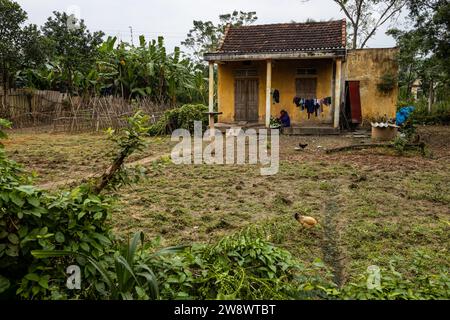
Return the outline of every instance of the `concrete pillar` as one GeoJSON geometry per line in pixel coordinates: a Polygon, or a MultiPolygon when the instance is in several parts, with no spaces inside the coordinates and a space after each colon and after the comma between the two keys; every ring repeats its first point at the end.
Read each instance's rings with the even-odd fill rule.
{"type": "Polygon", "coordinates": [[[209,126],[211,131],[211,135],[213,136],[215,132],[214,131],[214,115],[211,113],[214,112],[214,62],[210,60],[209,65],[209,114],[209,126]]]}
{"type": "Polygon", "coordinates": [[[209,64],[209,112],[213,112],[214,110],[214,62],[210,61],[209,64]]]}
{"type": "Polygon", "coordinates": [[[334,102],[333,100],[334,108],[334,128],[339,128],[340,122],[339,124],[340,116],[341,99],[342,75],[342,62],[339,58],[337,61],[336,59],[336,69],[334,81],[335,92],[334,93],[334,102]]]}
{"type": "Polygon", "coordinates": [[[270,127],[271,107],[272,99],[271,95],[272,77],[272,61],[267,59],[266,83],[266,99],[265,124],[268,129],[270,127]]]}

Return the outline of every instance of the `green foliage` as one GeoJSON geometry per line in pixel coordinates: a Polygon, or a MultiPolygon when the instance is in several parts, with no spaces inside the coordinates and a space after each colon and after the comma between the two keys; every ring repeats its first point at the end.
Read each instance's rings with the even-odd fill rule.
{"type": "Polygon", "coordinates": [[[117,133],[113,129],[108,129],[107,133],[112,141],[114,141],[121,151],[120,154],[124,154],[122,153],[125,152],[125,156],[129,156],[131,154],[136,151],[142,151],[145,146],[146,148],[146,143],[143,137],[149,130],[148,123],[149,125],[149,116],[145,114],[139,110],[133,116],[126,118],[127,126],[122,129],[117,133]]]}
{"type": "Polygon", "coordinates": [[[271,128],[275,128],[280,127],[282,123],[281,122],[279,119],[279,118],[271,116],[270,121],[270,126],[271,128]]]}
{"type": "Polygon", "coordinates": [[[202,121],[203,129],[205,129],[207,125],[208,121],[208,115],[205,113],[208,112],[208,108],[204,105],[199,104],[195,105],[188,104],[181,107],[172,109],[165,112],[158,122],[152,126],[149,131],[150,135],[160,135],[164,134],[169,133],[177,129],[186,129],[193,133],[194,130],[194,121],[202,121]]]}
{"type": "Polygon", "coordinates": [[[67,92],[74,95],[114,95],[129,99],[145,97],[158,104],[169,104],[174,106],[180,103],[206,102],[208,89],[205,66],[187,59],[177,46],[172,53],[167,53],[163,37],[147,42],[144,36],[139,36],[139,46],[121,42],[117,43],[117,37],[109,37],[103,42],[103,31],[90,32],[83,20],[78,21],[74,16],[55,11],[40,30],[34,25],[22,27],[27,17],[26,13],[17,3],[7,0],[0,0],[0,28],[9,32],[0,32],[0,65],[5,84],[15,84],[20,87],[67,92]]]}
{"type": "Polygon", "coordinates": [[[176,104],[178,100],[182,102],[193,101],[206,101],[207,87],[203,69],[183,56],[179,48],[175,48],[173,54],[168,54],[164,44],[164,37],[147,42],[144,37],[140,35],[140,45],[136,47],[123,43],[116,45],[117,38],[110,38],[99,47],[100,57],[97,63],[98,81],[101,91],[121,95],[126,98],[135,97],[149,97],[154,101],[161,104],[176,104]]]}
{"type": "Polygon", "coordinates": [[[2,77],[1,82],[5,90],[15,85],[15,74],[23,68],[32,67],[43,62],[44,58],[43,40],[41,34],[35,25],[23,26],[27,18],[27,13],[22,9],[18,3],[8,0],[0,0],[0,76],[2,77]]]}
{"type": "MultiPolygon", "coordinates": [[[[120,150],[118,158],[122,160],[114,171],[108,171],[108,179],[101,179],[101,187],[94,188],[89,184],[84,184],[72,190],[51,194],[32,186],[31,178],[23,172],[19,165],[5,157],[4,150],[0,149],[0,271],[2,288],[7,288],[6,280],[19,296],[26,299],[65,298],[90,298],[106,295],[105,280],[102,276],[101,268],[107,268],[113,261],[108,260],[115,239],[106,221],[109,217],[113,198],[98,194],[120,170],[123,160],[134,151],[142,148],[144,144],[141,135],[149,129],[145,125],[147,117],[138,112],[128,120],[130,126],[120,132],[115,139],[120,150]],[[65,268],[75,263],[81,267],[86,285],[80,293],[66,290],[64,284],[66,279],[65,268]],[[76,257],[61,256],[57,258],[35,260],[31,254],[32,250],[59,250],[79,253],[76,257]],[[99,267],[94,266],[85,257],[97,262],[99,267]]],[[[6,121],[0,121],[1,126],[8,125],[6,121]]],[[[139,269],[139,273],[146,273],[139,269]]]]}
{"type": "Polygon", "coordinates": [[[382,76],[380,81],[377,85],[378,90],[383,93],[386,94],[387,94],[393,90],[394,90],[397,85],[397,78],[394,74],[388,73],[382,76]]]}
{"type": "MultiPolygon", "coordinates": [[[[120,300],[146,300],[159,298],[159,290],[157,281],[154,273],[147,264],[143,263],[143,257],[148,258],[144,250],[144,234],[140,232],[134,235],[131,241],[120,249],[110,253],[110,255],[101,257],[102,261],[82,253],[69,251],[52,251],[36,250],[32,252],[32,255],[40,259],[70,256],[76,256],[81,257],[88,261],[99,273],[106,286],[101,288],[105,299],[120,300]],[[137,248],[141,242],[141,250],[137,248]],[[105,265],[103,262],[113,262],[105,265]]],[[[168,248],[152,255],[152,257],[164,254],[177,252],[178,248],[168,248]]]]}
{"type": "Polygon", "coordinates": [[[408,143],[407,139],[404,138],[400,136],[397,136],[394,140],[393,142],[394,146],[395,149],[398,154],[401,155],[403,154],[406,148],[406,146],[408,143]]]}
{"type": "Polygon", "coordinates": [[[92,64],[96,61],[97,53],[97,48],[102,41],[103,32],[98,32],[90,33],[83,20],[78,21],[73,15],[70,16],[65,13],[54,12],[54,17],[49,17],[42,29],[45,36],[48,40],[51,49],[50,60],[55,61],[61,66],[63,82],[60,89],[72,93],[74,88],[74,82],[76,82],[78,74],[89,74],[92,64]]]}
{"type": "Polygon", "coordinates": [[[398,47],[400,48],[399,61],[400,68],[399,81],[401,88],[405,90],[407,96],[410,96],[411,88],[415,80],[420,80],[422,92],[428,97],[437,98],[438,102],[448,102],[449,97],[448,90],[450,75],[449,53],[450,49],[449,45],[450,41],[448,30],[450,18],[450,5],[448,1],[438,0],[408,0],[409,17],[413,25],[406,30],[392,29],[388,33],[396,39],[398,47]]]}
{"type": "Polygon", "coordinates": [[[450,299],[450,279],[447,272],[443,270],[437,274],[427,274],[422,271],[427,268],[428,257],[418,252],[412,264],[402,273],[396,269],[397,260],[392,260],[388,268],[381,268],[381,284],[379,288],[367,289],[367,275],[361,275],[341,289],[338,295],[339,299],[361,299],[382,300],[386,299],[393,300],[405,300],[450,299]]]}
{"type": "Polygon", "coordinates": [[[308,297],[308,292],[314,290],[316,285],[307,279],[302,283],[297,283],[299,276],[305,277],[307,270],[285,250],[274,246],[260,238],[255,238],[250,234],[245,233],[225,238],[216,245],[206,250],[203,257],[209,266],[208,274],[200,280],[201,286],[198,292],[205,298],[232,299],[284,299],[296,296],[308,297]]]}
{"type": "Polygon", "coordinates": [[[315,265],[315,269],[309,269],[305,267],[288,252],[271,244],[247,230],[241,233],[226,237],[214,245],[195,245],[181,254],[174,256],[165,256],[150,262],[161,284],[161,298],[166,299],[249,299],[253,300],[264,299],[305,299],[316,298],[324,296],[328,290],[333,291],[333,285],[317,276],[318,270],[323,269],[323,264],[318,260],[315,265]]]}
{"type": "Polygon", "coordinates": [[[428,110],[428,104],[426,100],[422,99],[414,103],[411,104],[415,106],[415,111],[411,114],[410,120],[415,124],[421,124],[442,125],[446,125],[450,124],[450,101],[444,101],[436,103],[432,107],[431,114],[428,110]]]}

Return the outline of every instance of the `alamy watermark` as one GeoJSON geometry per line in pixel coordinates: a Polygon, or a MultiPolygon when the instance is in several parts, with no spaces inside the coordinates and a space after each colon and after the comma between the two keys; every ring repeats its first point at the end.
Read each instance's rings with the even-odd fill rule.
{"type": "Polygon", "coordinates": [[[239,165],[243,165],[247,164],[254,165],[259,164],[264,167],[260,168],[261,175],[274,175],[278,173],[279,169],[279,130],[275,129],[248,129],[236,128],[228,129],[224,138],[221,132],[216,129],[208,129],[203,134],[201,121],[195,121],[193,139],[189,130],[183,129],[177,129],[172,134],[172,141],[177,141],[178,143],[173,149],[171,153],[171,159],[174,164],[205,164],[210,165],[214,164],[239,165]],[[204,142],[210,142],[204,147],[204,142]]]}
{"type": "Polygon", "coordinates": [[[80,290],[81,288],[81,270],[79,266],[75,265],[71,265],[67,267],[66,272],[68,276],[66,283],[66,287],[70,290],[80,290]]]}
{"type": "Polygon", "coordinates": [[[68,16],[67,23],[67,29],[70,30],[75,30],[79,28],[80,27],[81,15],[81,9],[79,6],[75,5],[71,5],[65,11],[68,16]]]}
{"type": "Polygon", "coordinates": [[[368,275],[367,280],[367,287],[369,290],[376,289],[381,289],[381,272],[379,267],[375,265],[372,265],[367,268],[368,275]]]}

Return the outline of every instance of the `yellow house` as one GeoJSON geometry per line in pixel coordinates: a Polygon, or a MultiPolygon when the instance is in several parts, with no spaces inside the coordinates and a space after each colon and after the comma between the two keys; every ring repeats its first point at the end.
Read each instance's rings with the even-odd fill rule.
{"type": "Polygon", "coordinates": [[[210,113],[214,112],[214,71],[218,70],[218,87],[217,102],[220,123],[232,124],[239,123],[270,125],[271,116],[278,117],[281,110],[287,111],[293,127],[325,127],[337,129],[344,123],[360,125],[363,121],[381,117],[395,117],[397,93],[396,82],[387,90],[379,91],[379,83],[397,76],[396,48],[351,50],[346,50],[346,20],[323,22],[272,24],[235,27],[227,27],[224,37],[217,51],[204,55],[210,66],[210,113]]]}

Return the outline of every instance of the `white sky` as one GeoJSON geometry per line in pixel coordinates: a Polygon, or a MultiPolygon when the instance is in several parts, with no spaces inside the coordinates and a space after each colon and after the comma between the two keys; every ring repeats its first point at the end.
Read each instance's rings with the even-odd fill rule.
{"type": "MultiPolygon", "coordinates": [[[[134,43],[138,43],[138,36],[144,34],[147,40],[161,35],[165,37],[167,46],[170,50],[184,40],[192,25],[192,20],[209,20],[217,22],[220,14],[229,13],[234,10],[251,11],[256,11],[258,18],[257,24],[289,22],[293,20],[300,22],[310,18],[317,20],[341,19],[345,17],[333,0],[312,0],[303,4],[301,0],[223,0],[219,1],[207,0],[134,0],[121,1],[117,0],[15,0],[27,11],[30,22],[41,26],[54,11],[66,11],[73,7],[79,8],[80,14],[91,31],[102,30],[108,35],[118,36],[124,41],[130,41],[130,26],[132,26],[134,34],[134,43]]],[[[395,46],[394,39],[384,34],[388,26],[384,26],[368,44],[369,47],[388,47],[395,46]]]]}

